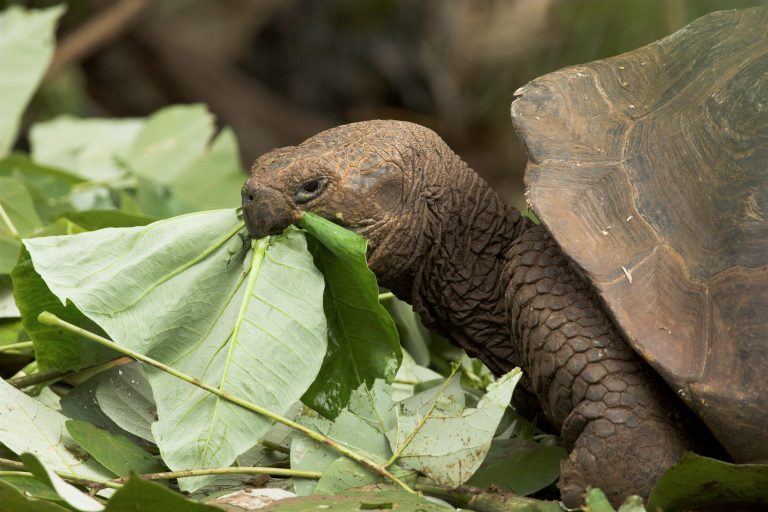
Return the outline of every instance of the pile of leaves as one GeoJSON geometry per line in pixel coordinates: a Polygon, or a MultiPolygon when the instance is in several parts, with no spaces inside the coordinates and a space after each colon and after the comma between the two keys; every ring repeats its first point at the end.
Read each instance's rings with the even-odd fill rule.
{"type": "MultiPolygon", "coordinates": [[[[243,176],[233,131],[216,131],[211,114],[201,105],[169,107],[146,119],[84,119],[60,117],[29,128],[30,154],[9,153],[18,134],[21,117],[52,57],[54,31],[61,7],[37,11],[12,8],[0,14],[0,94],[3,98],[0,126],[0,373],[0,511],[238,510],[236,501],[253,496],[254,487],[277,508],[288,510],[391,508],[432,511],[458,506],[480,510],[560,511],[559,503],[520,497],[551,487],[565,452],[554,437],[542,434],[508,407],[520,370],[494,380],[482,365],[460,354],[453,364],[428,349],[437,346],[406,305],[380,292],[365,260],[366,241],[310,213],[281,235],[251,241],[237,209],[243,176]]],[[[661,479],[650,506],[688,506],[703,486],[711,489],[713,471],[744,484],[736,490],[746,497],[759,482],[768,487],[765,468],[729,465],[695,457],[661,479]],[[686,471],[685,464],[706,466],[706,470],[686,471]]],[[[587,510],[613,510],[598,489],[587,494],[587,510]]],[[[644,510],[639,498],[631,498],[620,510],[644,510]]]]}

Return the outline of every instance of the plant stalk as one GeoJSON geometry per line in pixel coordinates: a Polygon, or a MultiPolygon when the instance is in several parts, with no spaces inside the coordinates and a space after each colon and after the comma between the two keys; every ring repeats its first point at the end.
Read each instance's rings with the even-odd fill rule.
{"type": "MultiPolygon", "coordinates": [[[[310,471],[292,470],[288,469],[267,467],[228,467],[224,468],[197,469],[152,473],[139,475],[142,479],[153,480],[163,480],[212,475],[238,474],[253,475],[264,475],[288,477],[311,479],[318,479],[322,476],[322,472],[310,471]]],[[[116,483],[123,483],[128,479],[125,477],[113,480],[116,483]]]]}
{"type": "MultiPolygon", "coordinates": [[[[81,484],[92,487],[96,486],[107,487],[115,489],[120,489],[122,485],[112,481],[88,479],[77,475],[55,471],[56,474],[65,480],[81,484]]],[[[0,466],[10,467],[18,470],[22,470],[26,469],[23,463],[7,459],[0,458],[0,466]]],[[[23,471],[0,471],[0,476],[24,476],[35,477],[31,472],[23,471]]]]}
{"type": "Polygon", "coordinates": [[[0,218],[6,226],[12,235],[15,239],[20,240],[20,236],[18,231],[11,219],[10,219],[1,203],[0,204],[0,218]]]}
{"type": "Polygon", "coordinates": [[[296,422],[278,415],[259,406],[201,381],[160,362],[91,332],[65,321],[50,312],[44,311],[38,316],[38,320],[45,325],[61,328],[80,335],[85,338],[115,350],[207,391],[241,407],[271,419],[303,433],[314,440],[327,446],[365,467],[375,473],[391,481],[410,493],[416,493],[408,485],[386,469],[386,467],[371,460],[351,450],[343,445],[296,422]]]}
{"type": "Polygon", "coordinates": [[[24,342],[19,342],[6,345],[0,346],[0,353],[15,350],[21,350],[31,348],[33,348],[33,341],[26,341],[24,342]]]}

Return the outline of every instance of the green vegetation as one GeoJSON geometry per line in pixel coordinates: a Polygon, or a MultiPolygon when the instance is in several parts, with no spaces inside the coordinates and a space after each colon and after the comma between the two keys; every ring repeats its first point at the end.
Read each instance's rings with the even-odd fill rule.
{"type": "MultiPolygon", "coordinates": [[[[29,132],[30,154],[10,153],[24,111],[51,58],[58,7],[40,11],[12,8],[0,14],[0,96],[4,97],[0,138],[0,406],[0,511],[224,510],[202,502],[262,475],[300,495],[272,507],[290,510],[392,508],[432,511],[452,506],[481,510],[561,510],[556,502],[519,497],[551,488],[566,450],[513,412],[508,405],[521,373],[516,369],[494,381],[479,363],[457,353],[455,362],[433,350],[441,344],[423,329],[409,307],[380,292],[365,260],[365,240],[309,213],[281,235],[252,241],[236,210],[243,177],[235,135],[227,127],[217,134],[212,115],[201,105],[170,106],[145,119],[82,119],[63,117],[33,125],[29,132]],[[428,502],[421,494],[440,497],[444,502],[428,502]],[[411,353],[401,351],[398,332],[411,353]]],[[[727,500],[732,487],[744,496],[766,479],[765,466],[738,467],[692,456],[664,477],[650,500],[667,511],[690,505],[703,488],[719,490],[712,499],[727,500]]],[[[589,493],[586,510],[612,510],[598,490],[589,493]]],[[[632,498],[620,510],[643,510],[640,501],[632,498]]]]}

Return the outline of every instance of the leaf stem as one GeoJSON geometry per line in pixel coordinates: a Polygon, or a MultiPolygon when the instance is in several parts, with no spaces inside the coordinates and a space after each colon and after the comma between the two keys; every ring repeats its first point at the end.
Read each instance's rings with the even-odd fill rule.
{"type": "Polygon", "coordinates": [[[78,385],[93,376],[114,367],[130,363],[133,359],[126,357],[122,357],[77,371],[64,371],[56,369],[34,373],[9,379],[6,382],[19,389],[21,389],[49,381],[57,381],[67,377],[67,382],[73,385],[78,385]]]}
{"type": "MultiPolygon", "coordinates": [[[[161,480],[213,475],[229,475],[234,474],[257,475],[264,475],[288,477],[311,479],[318,479],[322,476],[322,472],[310,471],[305,471],[267,467],[227,467],[223,468],[194,469],[144,474],[140,475],[141,479],[153,480],[161,480]]],[[[116,483],[124,483],[128,479],[125,477],[112,480],[116,483]]]]}
{"type": "Polygon", "coordinates": [[[80,335],[85,338],[115,350],[207,391],[241,407],[271,419],[303,433],[314,440],[327,446],[365,467],[375,473],[391,481],[410,493],[416,493],[408,485],[386,469],[386,466],[379,464],[359,454],[334,440],[298,423],[278,415],[259,406],[201,381],[160,362],[77,326],[63,320],[50,312],[44,311],[38,317],[38,321],[45,325],[61,328],[80,335]]]}
{"type": "Polygon", "coordinates": [[[403,444],[399,446],[388,461],[384,465],[384,467],[388,467],[394,463],[399,458],[402,453],[413,440],[419,432],[427,420],[431,415],[437,403],[439,398],[455,376],[459,367],[457,364],[453,364],[451,372],[439,389],[428,411],[420,419],[416,427],[409,435],[403,444]]]}
{"type": "Polygon", "coordinates": [[[20,236],[18,231],[11,219],[10,219],[1,203],[0,204],[0,218],[6,226],[12,235],[15,239],[20,240],[20,236]]]}
{"type": "Polygon", "coordinates": [[[0,346],[0,353],[8,351],[17,350],[21,350],[31,348],[33,348],[33,341],[25,341],[23,342],[18,342],[0,346]]]}
{"type": "MultiPolygon", "coordinates": [[[[56,474],[65,480],[82,484],[89,487],[99,486],[117,489],[122,488],[121,484],[112,481],[104,480],[97,480],[86,478],[73,474],[55,471],[56,474]]],[[[0,466],[10,467],[18,470],[22,470],[26,469],[23,463],[7,459],[0,458],[0,466]]],[[[0,471],[0,476],[26,476],[35,477],[32,473],[24,471],[0,471]]]]}

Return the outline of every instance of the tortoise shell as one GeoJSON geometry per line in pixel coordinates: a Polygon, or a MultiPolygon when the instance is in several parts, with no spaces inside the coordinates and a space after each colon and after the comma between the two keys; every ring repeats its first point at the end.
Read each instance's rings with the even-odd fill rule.
{"type": "Polygon", "coordinates": [[[737,462],[768,461],[768,28],[768,7],[712,13],[659,41],[620,56],[572,67],[541,77],[518,90],[512,108],[513,121],[528,150],[526,193],[530,206],[582,274],[591,282],[630,344],[664,378],[682,400],[696,412],[737,462]]]}

